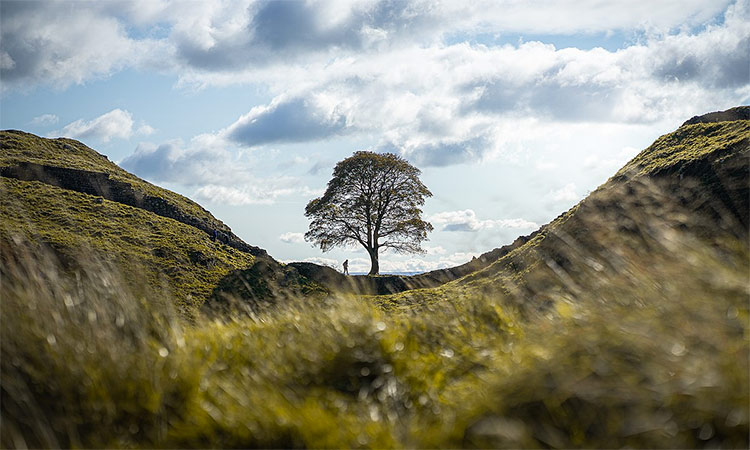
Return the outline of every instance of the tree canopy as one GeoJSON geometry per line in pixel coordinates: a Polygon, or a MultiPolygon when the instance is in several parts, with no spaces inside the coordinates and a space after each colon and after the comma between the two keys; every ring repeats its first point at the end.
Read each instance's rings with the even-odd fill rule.
{"type": "Polygon", "coordinates": [[[365,151],[359,151],[337,164],[323,196],[309,201],[304,215],[312,220],[304,239],[317,244],[324,252],[338,246],[361,245],[367,250],[371,260],[370,276],[379,273],[378,251],[387,247],[399,253],[422,253],[421,244],[434,227],[421,218],[425,198],[433,195],[419,179],[421,171],[399,156],[389,153],[381,154],[365,151]]]}

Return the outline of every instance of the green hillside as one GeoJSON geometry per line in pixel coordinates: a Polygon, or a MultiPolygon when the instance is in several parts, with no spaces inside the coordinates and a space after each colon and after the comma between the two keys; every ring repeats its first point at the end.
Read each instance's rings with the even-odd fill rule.
{"type": "Polygon", "coordinates": [[[165,289],[172,293],[178,305],[191,314],[209,297],[221,279],[232,270],[250,267],[257,256],[263,256],[266,252],[238,241],[229,228],[196,203],[173,192],[160,188],[131,175],[81,143],[70,139],[48,139],[17,131],[2,131],[0,136],[0,212],[3,218],[0,228],[0,244],[4,261],[10,259],[20,243],[26,243],[38,252],[40,246],[49,246],[70,273],[81,269],[79,262],[95,257],[117,270],[133,289],[165,289]],[[218,230],[224,239],[213,240],[212,229],[218,230]],[[149,203],[151,198],[160,200],[149,203]]]}
{"type": "MultiPolygon", "coordinates": [[[[502,295],[507,302],[521,308],[546,308],[555,299],[588,296],[615,281],[624,282],[625,271],[653,265],[658,258],[664,258],[663,264],[674,265],[680,253],[669,249],[670,242],[693,242],[697,248],[707,245],[732,253],[747,247],[750,222],[748,161],[750,157],[750,119],[713,122],[687,123],[674,132],[663,136],[638,155],[609,180],[577,205],[540,229],[532,238],[480,270],[433,289],[416,289],[393,295],[373,297],[375,301],[387,308],[418,305],[461,296],[502,295]]],[[[734,109],[747,116],[750,106],[734,109]]],[[[631,277],[635,286],[640,284],[638,277],[631,277]]]]}
{"type": "Polygon", "coordinates": [[[128,183],[144,193],[158,197],[163,197],[185,212],[212,224],[216,228],[222,230],[229,230],[225,225],[196,203],[180,195],[153,185],[129,173],[110,161],[104,156],[82,143],[72,139],[63,138],[51,139],[39,137],[32,134],[13,130],[0,131],[0,167],[10,167],[20,163],[29,163],[104,173],[108,174],[113,179],[128,183]]]}

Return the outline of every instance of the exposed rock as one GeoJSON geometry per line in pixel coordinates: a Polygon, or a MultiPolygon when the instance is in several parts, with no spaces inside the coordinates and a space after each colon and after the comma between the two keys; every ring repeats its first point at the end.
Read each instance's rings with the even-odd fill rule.
{"type": "MultiPolygon", "coordinates": [[[[101,197],[108,200],[143,209],[163,217],[170,218],[199,229],[213,237],[215,228],[212,224],[205,220],[188,214],[183,211],[163,198],[148,195],[134,188],[128,183],[113,179],[107,173],[51,166],[27,162],[21,162],[14,165],[0,168],[0,176],[14,178],[26,181],[37,181],[59,187],[101,197]]],[[[252,246],[244,242],[228,229],[222,230],[217,230],[217,239],[229,246],[256,256],[267,256],[266,251],[258,247],[252,246]]]]}

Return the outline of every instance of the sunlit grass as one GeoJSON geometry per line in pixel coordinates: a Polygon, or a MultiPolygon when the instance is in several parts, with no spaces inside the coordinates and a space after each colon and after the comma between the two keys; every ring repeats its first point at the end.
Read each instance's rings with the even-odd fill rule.
{"type": "Polygon", "coordinates": [[[559,301],[551,309],[521,318],[502,295],[464,298],[388,313],[366,300],[350,297],[314,304],[295,300],[263,314],[185,323],[161,292],[133,292],[118,277],[116,270],[93,261],[74,278],[61,277],[51,256],[28,253],[19,258],[4,259],[2,313],[2,437],[4,446],[83,447],[157,446],[284,447],[457,447],[466,446],[641,447],[746,446],[748,433],[748,357],[747,250],[740,247],[729,257],[693,242],[683,247],[680,260],[665,264],[667,256],[656,258],[653,265],[641,268],[636,260],[628,270],[643,281],[642,289],[633,292],[630,284],[559,301]]]}

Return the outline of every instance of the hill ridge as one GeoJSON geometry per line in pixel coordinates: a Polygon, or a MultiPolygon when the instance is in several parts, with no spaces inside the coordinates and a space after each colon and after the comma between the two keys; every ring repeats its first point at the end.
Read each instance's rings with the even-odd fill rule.
{"type": "MultiPolygon", "coordinates": [[[[149,195],[135,189],[129,183],[113,179],[107,173],[68,168],[27,162],[21,162],[11,166],[0,167],[0,176],[17,179],[23,181],[37,181],[50,185],[99,197],[119,203],[145,210],[160,216],[171,219],[196,228],[212,236],[215,228],[193,216],[187,214],[163,198],[149,195]]],[[[217,239],[222,242],[234,248],[251,254],[255,256],[267,256],[267,252],[259,247],[252,246],[246,243],[230,231],[217,231],[217,239]]]]}
{"type": "Polygon", "coordinates": [[[86,146],[81,142],[66,138],[44,138],[18,130],[2,130],[0,136],[0,176],[27,181],[38,181],[46,184],[95,196],[145,210],[163,217],[172,219],[194,227],[212,236],[215,230],[220,241],[238,250],[257,256],[269,257],[264,249],[246,243],[232,232],[230,228],[215,218],[206,210],[188,198],[151,184],[131,174],[109,161],[107,157],[86,146]],[[60,151],[74,153],[83,151],[87,157],[98,157],[103,161],[98,165],[65,162],[75,167],[65,167],[53,164],[37,151],[27,152],[20,150],[16,136],[55,146],[60,151]],[[189,212],[185,206],[181,207],[172,199],[164,198],[168,196],[183,199],[194,210],[189,212]],[[34,160],[21,160],[18,154],[23,152],[23,156],[34,160]]]}

